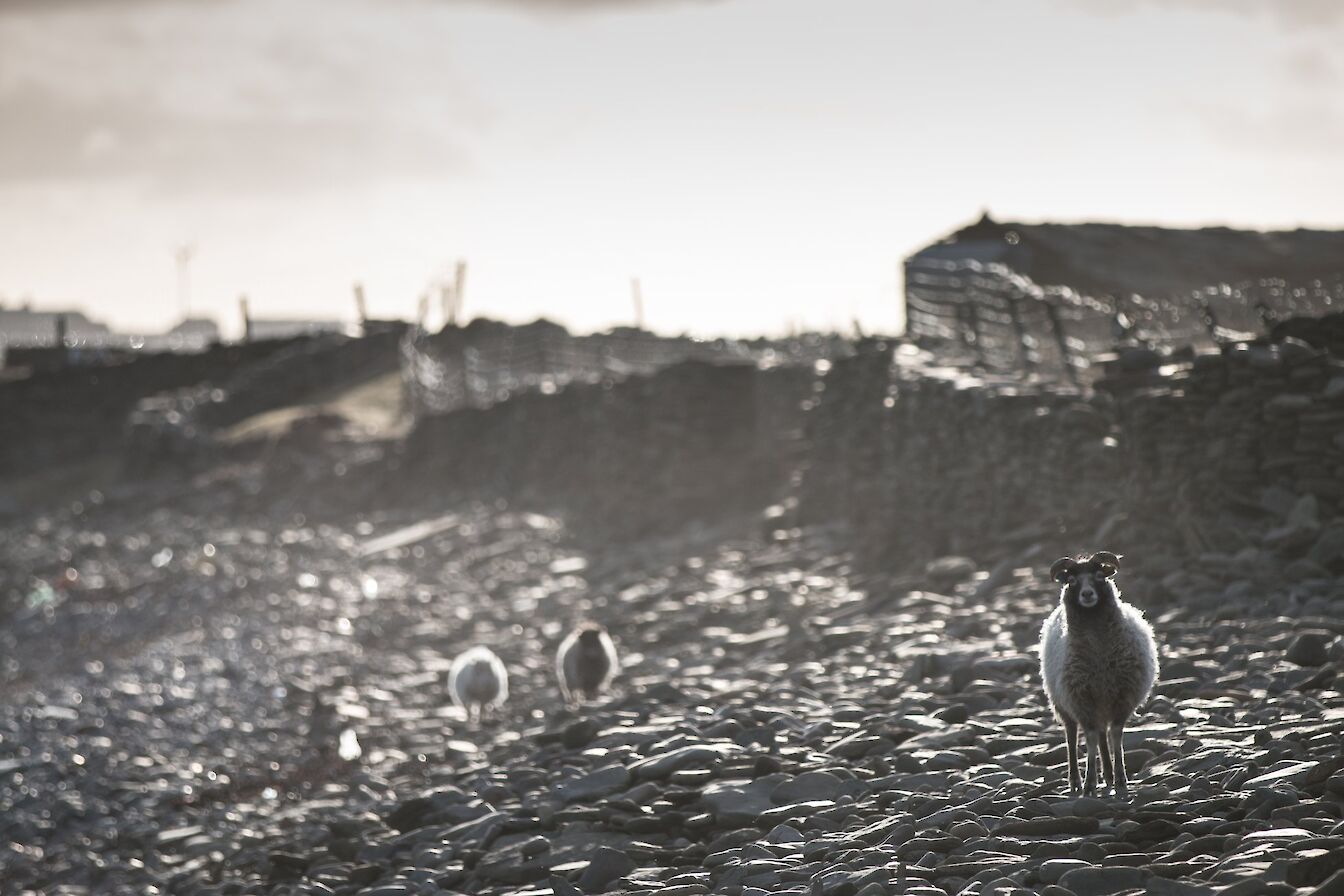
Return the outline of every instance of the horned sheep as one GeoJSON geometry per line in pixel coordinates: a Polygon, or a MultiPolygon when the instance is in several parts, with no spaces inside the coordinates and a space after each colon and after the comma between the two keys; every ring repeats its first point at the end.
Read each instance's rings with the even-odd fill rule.
{"type": "Polygon", "coordinates": [[[1070,792],[1096,792],[1098,751],[1104,776],[1119,799],[1129,796],[1123,749],[1123,730],[1128,719],[1145,702],[1156,681],[1159,667],[1158,652],[1153,630],[1140,610],[1122,600],[1114,581],[1121,557],[1103,550],[1084,558],[1060,558],[1051,568],[1051,578],[1060,585],[1060,603],[1042,625],[1040,645],[1041,671],[1046,695],[1066,734],[1070,792]],[[1080,780],[1078,763],[1079,729],[1085,733],[1087,753],[1086,784],[1080,780]]]}

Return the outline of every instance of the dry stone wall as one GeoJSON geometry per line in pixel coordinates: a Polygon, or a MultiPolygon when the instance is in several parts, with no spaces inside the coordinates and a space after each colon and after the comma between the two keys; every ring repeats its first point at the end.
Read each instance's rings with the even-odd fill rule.
{"type": "Polygon", "coordinates": [[[1090,392],[947,367],[909,345],[870,341],[818,373],[811,365],[773,369],[693,362],[616,383],[573,385],[553,395],[523,394],[494,407],[426,417],[406,442],[388,493],[399,498],[500,497],[559,511],[603,536],[633,536],[782,502],[768,525],[843,524],[866,569],[908,570],[947,556],[968,555],[981,561],[1018,556],[1030,563],[1103,547],[1127,554],[1127,582],[1177,599],[1184,587],[1312,591],[1344,570],[1344,362],[1325,350],[1288,338],[1175,361],[1147,350],[1121,352],[1090,392]]]}
{"type": "Polygon", "coordinates": [[[97,366],[71,366],[0,385],[0,470],[11,474],[90,456],[119,441],[127,416],[141,399],[154,394],[209,381],[294,345],[299,340],[275,340],[246,344],[217,345],[197,354],[161,353],[143,354],[123,363],[97,366]]]}
{"type": "Polygon", "coordinates": [[[809,449],[799,494],[799,515],[804,522],[847,521],[866,565],[904,569],[943,556],[1035,547],[1041,557],[1108,547],[1130,555],[1138,575],[1129,582],[1158,589],[1173,600],[1192,582],[1238,590],[1300,588],[1304,595],[1344,570],[1344,362],[1303,342],[1287,339],[1274,343],[1237,345],[1175,365],[1146,352],[1122,353],[1090,394],[937,368],[880,350],[835,363],[809,415],[806,440],[809,449]]]}
{"type": "Polygon", "coordinates": [[[394,478],[397,498],[506,497],[536,508],[560,508],[587,529],[609,536],[632,537],[738,511],[759,509],[778,496],[784,486],[797,437],[798,407],[811,386],[811,368],[758,369],[755,365],[684,362],[647,376],[596,384],[574,384],[553,394],[523,393],[502,404],[423,418],[408,438],[394,478]]]}

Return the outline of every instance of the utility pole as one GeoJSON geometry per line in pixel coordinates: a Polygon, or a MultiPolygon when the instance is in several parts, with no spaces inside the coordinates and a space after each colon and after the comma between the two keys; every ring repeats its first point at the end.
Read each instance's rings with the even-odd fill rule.
{"type": "Polygon", "coordinates": [[[190,311],[189,266],[196,251],[194,244],[184,243],[173,250],[176,262],[178,303],[182,320],[187,320],[190,311]]]}
{"type": "Polygon", "coordinates": [[[637,277],[631,279],[631,292],[634,309],[634,321],[637,329],[643,330],[645,326],[644,313],[644,304],[640,279],[637,277]]]}
{"type": "Polygon", "coordinates": [[[356,282],[353,286],[353,290],[357,316],[361,327],[361,333],[367,332],[367,324],[368,316],[364,288],[362,283],[356,282]]]}
{"type": "Polygon", "coordinates": [[[430,301],[430,295],[427,291],[420,295],[417,310],[417,327],[421,330],[425,329],[426,324],[429,313],[430,301]]]}
{"type": "Polygon", "coordinates": [[[456,301],[453,284],[441,281],[438,285],[441,309],[444,325],[455,325],[456,319],[455,309],[456,301]]]}
{"type": "Polygon", "coordinates": [[[240,312],[244,329],[244,342],[249,343],[253,341],[253,328],[248,299],[246,295],[242,295],[239,299],[240,312]]]}
{"type": "Polygon", "coordinates": [[[467,261],[459,260],[456,264],[452,289],[453,301],[452,315],[449,322],[456,324],[461,316],[464,300],[467,269],[467,261]]]}

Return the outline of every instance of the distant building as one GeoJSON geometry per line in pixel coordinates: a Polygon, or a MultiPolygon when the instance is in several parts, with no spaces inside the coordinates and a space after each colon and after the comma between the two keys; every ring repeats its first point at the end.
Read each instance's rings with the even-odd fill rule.
{"type": "Polygon", "coordinates": [[[995,221],[986,213],[981,219],[915,253],[906,260],[907,271],[926,262],[968,262],[999,263],[1043,286],[1066,286],[1083,295],[1139,295],[1153,297],[1174,295],[1221,283],[1234,283],[1274,277],[1296,282],[1344,275],[1344,231],[1298,230],[1263,232],[1216,227],[1188,229],[1112,224],[1027,224],[995,221]]]}
{"type": "Polygon", "coordinates": [[[187,318],[165,333],[144,337],[143,349],[149,351],[171,351],[198,352],[221,340],[219,328],[214,320],[206,318],[187,318]]]}
{"type": "Polygon", "coordinates": [[[18,308],[0,307],[0,342],[16,347],[55,346],[61,318],[65,320],[65,334],[67,343],[101,344],[112,340],[115,336],[106,325],[92,321],[80,311],[37,311],[26,305],[18,308]]]}
{"type": "Polygon", "coordinates": [[[1113,224],[1028,224],[994,221],[988,215],[915,253],[905,260],[906,335],[918,341],[958,348],[987,367],[1082,371],[1107,353],[1125,346],[1201,350],[1257,337],[1281,319],[1320,316],[1344,305],[1344,231],[1305,230],[1262,232],[1218,228],[1184,229],[1113,224]]]}
{"type": "Polygon", "coordinates": [[[252,318],[248,324],[248,337],[255,340],[292,338],[298,336],[316,335],[324,333],[344,333],[347,327],[342,321],[332,320],[282,319],[278,318],[252,318]]]}

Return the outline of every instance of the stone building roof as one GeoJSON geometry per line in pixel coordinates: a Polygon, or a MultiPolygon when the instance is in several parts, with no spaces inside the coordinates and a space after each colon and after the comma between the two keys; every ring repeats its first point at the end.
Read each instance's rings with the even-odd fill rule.
{"type": "Polygon", "coordinates": [[[987,214],[978,221],[955,232],[915,254],[911,259],[971,260],[1002,263],[1041,285],[1068,286],[1083,294],[1164,296],[1191,291],[1208,285],[1278,277],[1294,282],[1344,275],[1344,230],[1247,231],[1220,227],[1189,229],[1097,223],[1067,224],[1030,224],[995,221],[987,214]]]}

